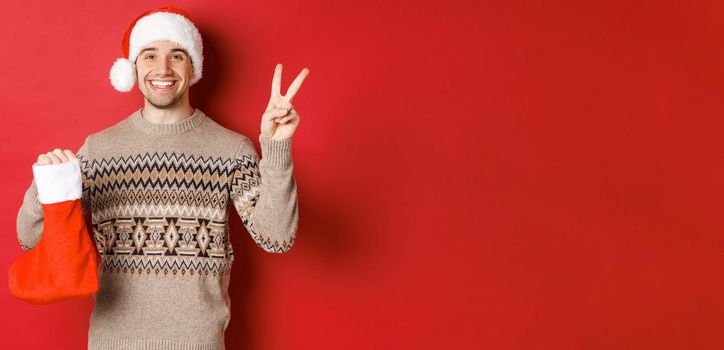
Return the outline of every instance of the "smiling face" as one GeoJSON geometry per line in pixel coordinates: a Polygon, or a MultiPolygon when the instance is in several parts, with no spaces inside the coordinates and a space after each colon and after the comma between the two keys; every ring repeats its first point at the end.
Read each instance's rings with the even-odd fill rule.
{"type": "Polygon", "coordinates": [[[165,41],[155,41],[144,47],[136,59],[136,67],[139,89],[150,104],[159,109],[169,109],[178,105],[180,101],[188,100],[188,91],[189,83],[193,76],[193,66],[190,58],[184,49],[176,43],[165,41]]]}

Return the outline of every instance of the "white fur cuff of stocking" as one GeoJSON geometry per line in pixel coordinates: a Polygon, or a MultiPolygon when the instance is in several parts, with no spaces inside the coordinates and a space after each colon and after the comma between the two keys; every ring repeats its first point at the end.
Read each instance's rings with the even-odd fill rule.
{"type": "Polygon", "coordinates": [[[82,180],[80,172],[80,164],[78,159],[74,159],[64,163],[43,165],[39,163],[33,163],[32,168],[38,192],[38,199],[41,204],[48,204],[77,199],[81,198],[82,194],[82,180]]]}

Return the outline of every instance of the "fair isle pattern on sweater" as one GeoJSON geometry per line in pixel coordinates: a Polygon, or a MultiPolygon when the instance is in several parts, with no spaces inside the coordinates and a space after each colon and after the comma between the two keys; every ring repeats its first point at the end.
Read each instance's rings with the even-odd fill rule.
{"type": "Polygon", "coordinates": [[[234,249],[228,237],[228,227],[225,217],[230,198],[237,209],[240,217],[257,245],[267,251],[284,252],[293,245],[293,237],[281,242],[257,233],[251,220],[260,192],[261,178],[259,174],[257,157],[246,155],[234,160],[163,152],[106,159],[90,162],[86,182],[92,199],[93,231],[99,253],[106,256],[101,267],[105,271],[124,273],[182,273],[229,274],[234,249]]]}

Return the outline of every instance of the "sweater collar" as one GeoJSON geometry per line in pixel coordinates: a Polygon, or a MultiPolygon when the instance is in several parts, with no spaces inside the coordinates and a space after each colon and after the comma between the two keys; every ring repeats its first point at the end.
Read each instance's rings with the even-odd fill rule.
{"type": "Polygon", "coordinates": [[[200,109],[196,108],[190,116],[183,120],[171,123],[161,124],[152,123],[143,117],[141,113],[142,108],[140,108],[132,114],[129,118],[134,126],[144,133],[161,135],[174,134],[179,134],[193,129],[199,126],[208,118],[200,109]]]}

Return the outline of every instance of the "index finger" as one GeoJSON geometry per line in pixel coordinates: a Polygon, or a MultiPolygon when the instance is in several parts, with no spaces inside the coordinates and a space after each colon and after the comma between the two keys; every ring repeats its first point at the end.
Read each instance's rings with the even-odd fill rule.
{"type": "Polygon", "coordinates": [[[282,69],[282,65],[283,64],[279,63],[275,66],[275,69],[272,83],[271,92],[272,97],[281,95],[281,85],[282,69]]]}
{"type": "Polygon", "coordinates": [[[64,152],[70,160],[77,159],[76,155],[73,152],[69,150],[64,150],[64,152]]]}
{"type": "Polygon", "coordinates": [[[288,89],[286,94],[285,95],[287,98],[290,103],[298,91],[304,80],[309,73],[309,69],[305,68],[304,68],[292,83],[288,89]]]}

